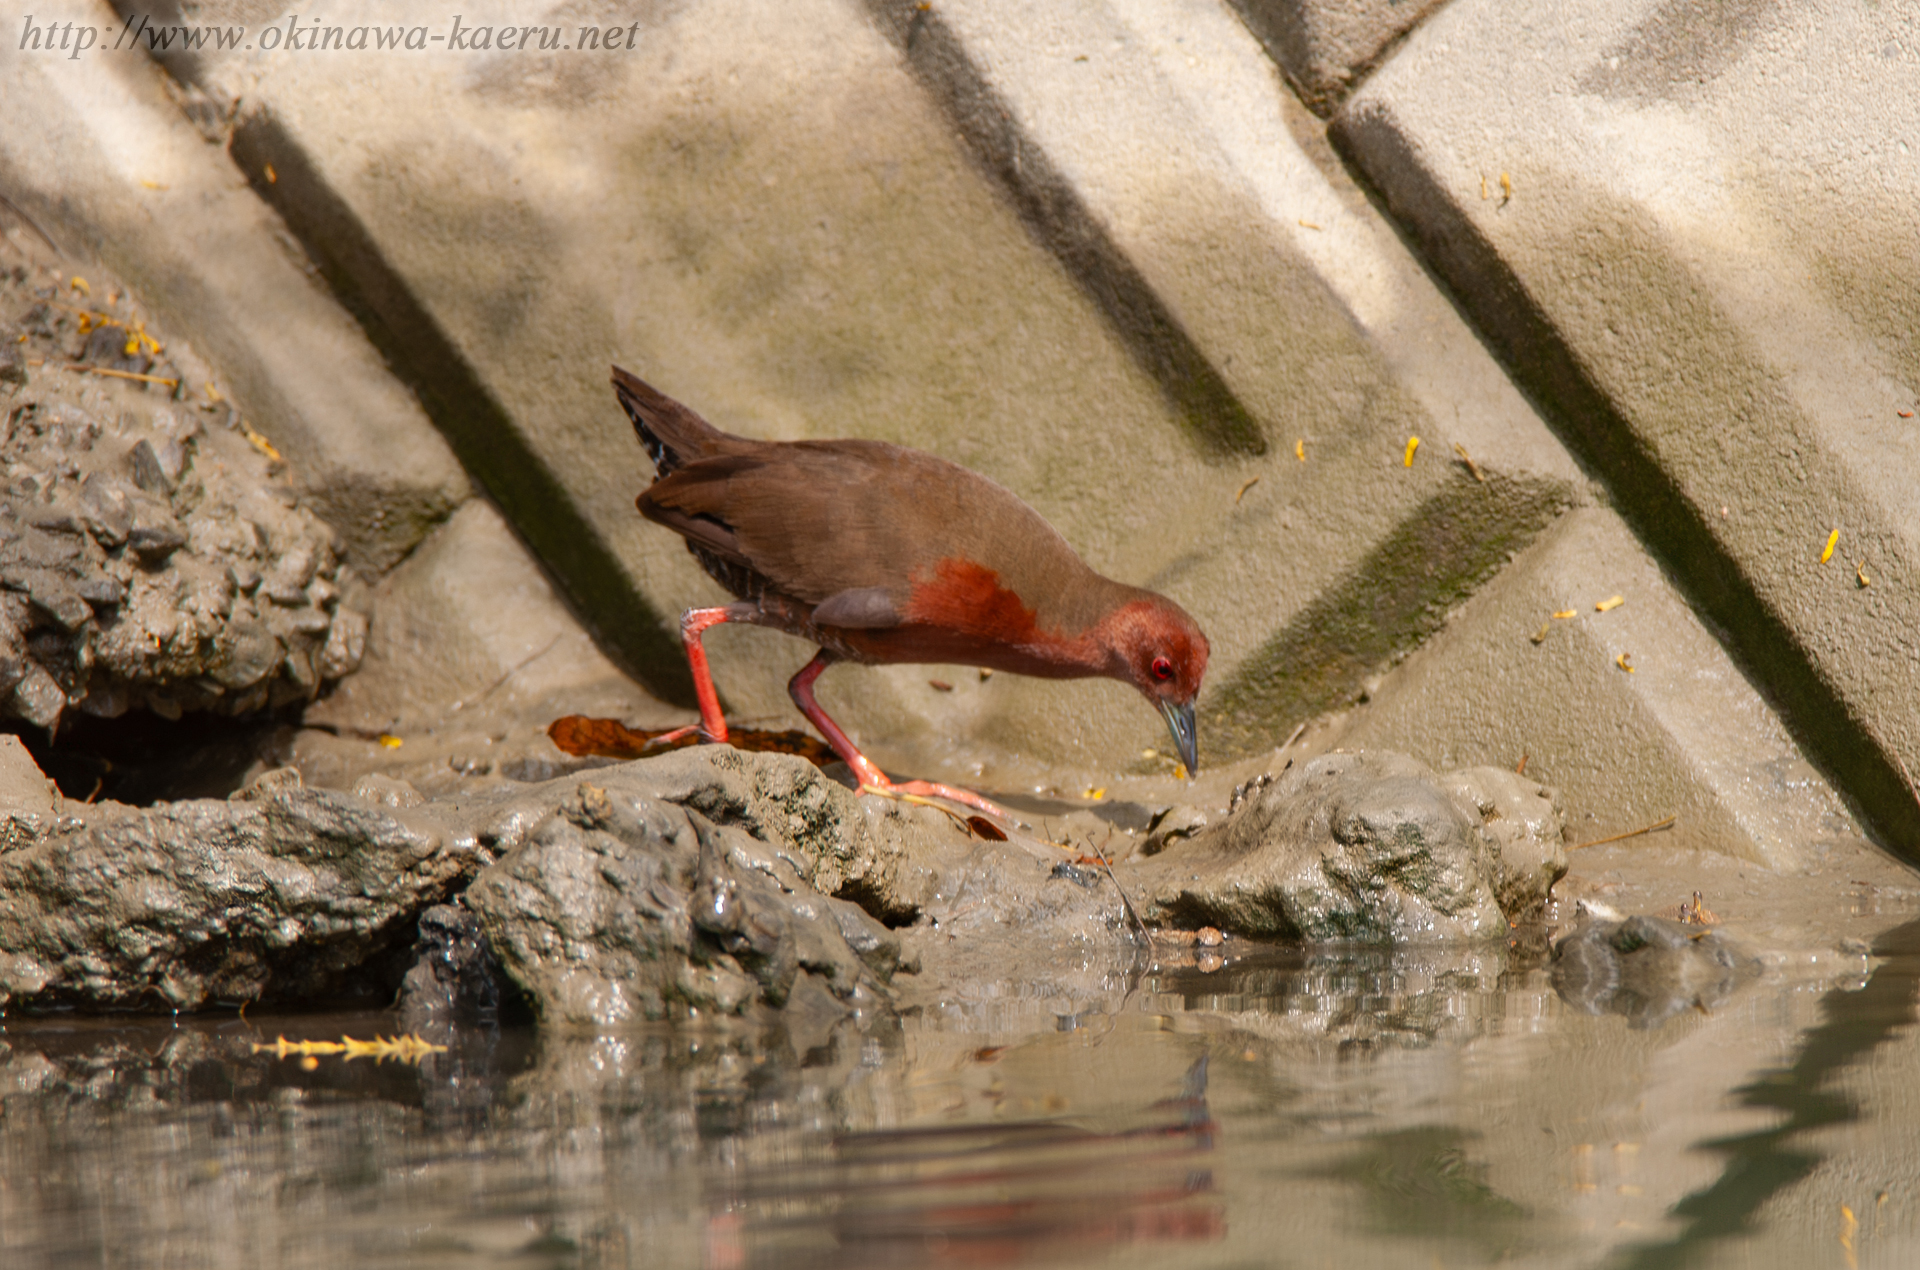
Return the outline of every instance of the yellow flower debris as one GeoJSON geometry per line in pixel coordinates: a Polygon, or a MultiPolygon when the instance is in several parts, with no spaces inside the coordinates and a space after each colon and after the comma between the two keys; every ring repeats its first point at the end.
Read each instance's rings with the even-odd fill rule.
{"type": "Polygon", "coordinates": [[[282,1034],[271,1044],[253,1044],[251,1050],[253,1054],[270,1053],[281,1059],[292,1057],[311,1059],[322,1056],[344,1055],[344,1062],[361,1058],[372,1058],[377,1062],[392,1060],[416,1064],[430,1054],[446,1052],[446,1046],[433,1044],[413,1033],[391,1037],[376,1036],[370,1040],[362,1041],[343,1035],[338,1042],[319,1040],[288,1041],[282,1034]]]}

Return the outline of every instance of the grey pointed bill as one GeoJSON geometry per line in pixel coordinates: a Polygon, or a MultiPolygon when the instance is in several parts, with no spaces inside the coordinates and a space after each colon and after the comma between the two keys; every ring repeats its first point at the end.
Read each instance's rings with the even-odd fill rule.
{"type": "Polygon", "coordinates": [[[1163,699],[1156,703],[1169,727],[1177,754],[1185,766],[1189,775],[1197,773],[1197,732],[1193,702],[1176,703],[1163,699]]]}

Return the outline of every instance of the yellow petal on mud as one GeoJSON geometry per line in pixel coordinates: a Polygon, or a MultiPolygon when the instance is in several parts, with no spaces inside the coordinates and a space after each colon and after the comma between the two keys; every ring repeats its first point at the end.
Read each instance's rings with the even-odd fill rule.
{"type": "Polygon", "coordinates": [[[1595,604],[1595,612],[1607,612],[1624,604],[1624,597],[1620,595],[1615,595],[1595,604]]]}
{"type": "Polygon", "coordinates": [[[1833,555],[1840,535],[1837,527],[1830,534],[1820,558],[1822,564],[1827,563],[1833,555]]]}

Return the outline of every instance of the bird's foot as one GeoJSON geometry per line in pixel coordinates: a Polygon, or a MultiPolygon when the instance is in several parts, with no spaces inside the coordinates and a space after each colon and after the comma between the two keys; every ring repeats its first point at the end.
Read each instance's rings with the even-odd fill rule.
{"type": "Polygon", "coordinates": [[[975,809],[1010,823],[1017,823],[1005,809],[976,793],[934,782],[918,781],[892,782],[876,769],[869,767],[867,772],[860,773],[859,795],[872,794],[913,802],[929,799],[941,799],[975,809]]]}
{"type": "Polygon", "coordinates": [[[696,736],[703,742],[716,742],[725,743],[726,739],[725,735],[716,738],[700,724],[690,724],[661,734],[648,741],[645,748],[660,748],[674,745],[689,736],[696,736]]]}

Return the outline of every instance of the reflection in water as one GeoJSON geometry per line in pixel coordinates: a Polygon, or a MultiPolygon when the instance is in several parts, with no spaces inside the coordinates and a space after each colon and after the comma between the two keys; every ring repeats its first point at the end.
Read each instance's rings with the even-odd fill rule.
{"type": "Polygon", "coordinates": [[[1626,1249],[1621,1264],[1634,1270],[1663,1270],[1695,1263],[1704,1245],[1747,1231],[1762,1205],[1813,1172],[1823,1155],[1804,1146],[1804,1134],[1811,1129],[1858,1119],[1863,1112],[1853,1099],[1831,1087],[1835,1077],[1917,1021],[1916,1000],[1920,995],[1920,921],[1886,932],[1875,950],[1884,959],[1861,989],[1829,991],[1822,1002],[1823,1023],[1806,1033],[1794,1063],[1736,1091],[1746,1106],[1783,1112],[1786,1118],[1755,1132],[1701,1145],[1728,1157],[1724,1170],[1713,1185],[1685,1197],[1673,1210],[1687,1221],[1683,1232],[1669,1243],[1626,1249]]]}
{"type": "Polygon", "coordinates": [[[1523,1234],[1526,1209],[1496,1192],[1487,1182],[1487,1165],[1473,1161],[1468,1149],[1478,1135],[1458,1128],[1433,1126],[1379,1134],[1366,1141],[1362,1150],[1333,1170],[1334,1175],[1354,1183],[1364,1195],[1369,1223],[1379,1232],[1424,1239],[1459,1238],[1477,1246],[1487,1260],[1496,1260],[1513,1249],[1523,1234]]]}
{"type": "Polygon", "coordinates": [[[1835,1075],[1911,1023],[1920,934],[1908,928],[1864,991],[1844,994],[1775,971],[1708,1013],[1690,1009],[1651,1029],[1562,1004],[1540,957],[1496,950],[1274,950],[1222,968],[1075,964],[1057,977],[981,984],[870,1033],[842,1030],[800,1056],[779,1033],[639,1031],[601,1036],[475,1029],[416,1066],[253,1054],[258,1042],[393,1031],[387,1015],[190,1020],[5,1019],[0,1054],[0,1264],[10,1267],[715,1267],[1042,1264],[1596,1266],[1616,1248],[1629,1266],[1679,1265],[1712,1239],[1755,1228],[1762,1202],[1804,1182],[1811,1152],[1785,1135],[1862,1112],[1832,1091],[1835,1075]],[[1801,1056],[1777,1078],[1756,1083],[1725,1056],[1792,1051],[1801,1056]]]}
{"type": "Polygon", "coordinates": [[[715,1197],[708,1266],[814,1264],[853,1267],[962,1263],[1010,1264],[1069,1256],[1136,1242],[1213,1240],[1224,1232],[1223,1214],[1218,1200],[1195,1201],[1213,1191],[1205,1156],[1213,1150],[1216,1127],[1205,1102],[1209,1058],[1203,1054],[1187,1071],[1180,1096],[1153,1104],[1135,1117],[1141,1123],[1100,1131],[1059,1119],[918,1127],[837,1135],[829,1158],[814,1168],[748,1172],[715,1197]]]}

